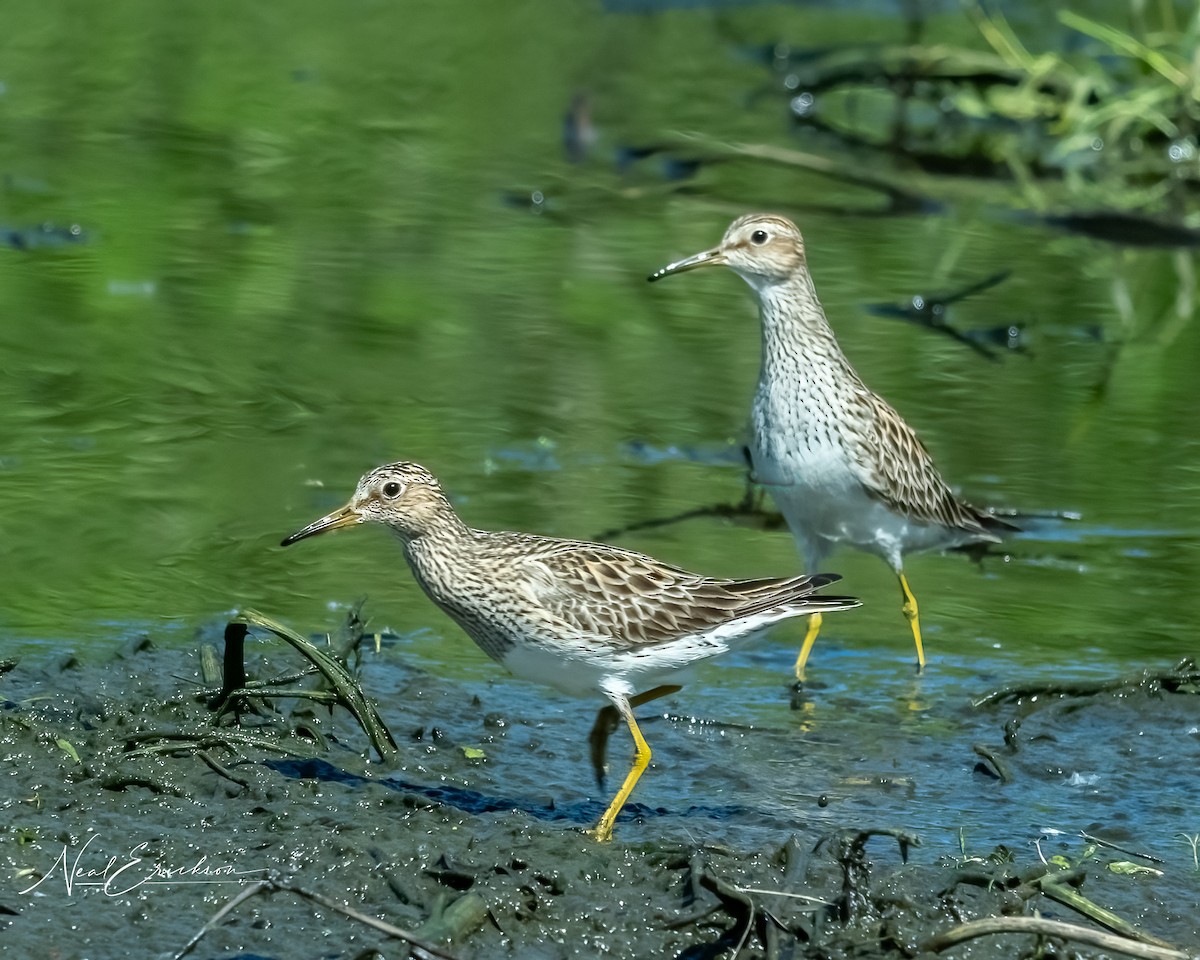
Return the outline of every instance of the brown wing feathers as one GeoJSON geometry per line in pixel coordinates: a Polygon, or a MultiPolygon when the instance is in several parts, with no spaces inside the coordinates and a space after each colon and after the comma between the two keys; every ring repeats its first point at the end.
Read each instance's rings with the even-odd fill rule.
{"type": "MultiPolygon", "coordinates": [[[[724,580],[700,577],[636,554],[582,545],[574,549],[557,553],[551,561],[560,587],[544,601],[556,616],[623,645],[658,644],[691,632],[699,632],[726,622],[808,598],[815,589],[841,578],[834,575],[805,576],[748,580],[724,580]]],[[[825,602],[838,602],[841,598],[822,598],[825,602]]]]}
{"type": "Polygon", "coordinates": [[[973,532],[985,538],[989,536],[979,511],[956,497],[942,478],[925,446],[899,415],[879,397],[872,394],[870,398],[870,426],[868,435],[857,451],[859,463],[866,469],[864,484],[869,492],[900,513],[907,514],[920,521],[973,532]]]}

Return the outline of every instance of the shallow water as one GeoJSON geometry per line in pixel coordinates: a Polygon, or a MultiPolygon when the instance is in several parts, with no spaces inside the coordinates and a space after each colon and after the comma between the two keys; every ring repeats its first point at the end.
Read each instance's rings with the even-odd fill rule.
{"type": "MultiPolygon", "coordinates": [[[[1007,649],[1031,665],[1087,658],[1116,664],[1194,650],[1180,629],[1195,619],[1196,446],[1190,376],[1199,343],[1190,300],[1191,255],[1121,248],[1014,221],[995,205],[1023,201],[1004,187],[930,215],[882,218],[813,208],[865,199],[815,176],[741,161],[705,166],[689,181],[666,180],[656,162],[619,171],[611,159],[619,145],[657,142],[664,130],[701,128],[716,137],[787,141],[777,101],[756,96],[770,75],[704,13],[678,11],[648,21],[577,7],[479,22],[479,39],[451,32],[437,17],[397,27],[383,10],[328,26],[321,13],[228,20],[194,5],[184,17],[95,11],[111,41],[92,49],[79,22],[33,13],[7,65],[0,110],[12,134],[0,148],[2,222],[81,224],[84,241],[0,251],[0,296],[9,373],[0,384],[0,479],[7,505],[1,632],[16,647],[68,643],[79,650],[140,630],[188,634],[198,620],[249,603],[316,627],[328,604],[367,594],[378,619],[452,633],[416,596],[385,537],[357,536],[281,552],[277,539],[345,497],[362,471],[387,459],[416,458],[436,470],[470,522],[578,537],[741,495],[738,467],[630,454],[630,446],[719,450],[742,431],[757,367],[757,331],[750,294],[731,274],[693,274],[650,286],[643,277],[666,261],[714,244],[732,214],[763,205],[793,214],[805,229],[818,290],[853,362],[922,434],[949,480],[976,502],[1027,511],[1078,511],[1079,522],[1039,525],[982,575],[956,558],[914,558],[910,571],[935,654],[1007,649]],[[862,309],[972,282],[1004,268],[1010,279],[950,309],[961,328],[1024,323],[1031,353],[990,363],[959,344],[862,309]],[[599,139],[585,162],[569,163],[561,145],[562,115],[577,93],[587,94],[599,139]],[[512,200],[537,189],[547,197],[542,214],[512,200]],[[677,44],[670,66],[653,52],[677,44]],[[435,42],[445,57],[415,57],[435,42]]],[[[624,543],[715,574],[760,574],[796,566],[790,541],[700,521],[626,537],[624,543]]],[[[868,605],[832,628],[830,640],[907,656],[890,577],[871,557],[838,555],[831,562],[868,605]]],[[[801,33],[802,13],[757,6],[731,22],[755,40],[801,33]]],[[[821,40],[894,32],[892,21],[863,13],[820,16],[821,40]]],[[[951,39],[966,28],[950,16],[934,23],[951,39]]]]}
{"type": "MultiPolygon", "coordinates": [[[[225,16],[212,6],[139,4],[68,14],[12,10],[0,82],[0,223],[28,238],[0,248],[0,485],[6,505],[0,531],[0,646],[36,657],[64,647],[94,659],[138,632],[174,646],[247,604],[309,632],[333,628],[345,606],[364,596],[375,627],[397,632],[383,662],[441,673],[510,718],[521,737],[570,742],[585,735],[592,707],[505,677],[420,595],[389,537],[370,529],[279,550],[278,540],[344,500],[363,471],[388,459],[417,459],[437,472],[468,523],[581,538],[743,495],[736,449],[756,377],[759,337],[749,290],[717,270],[646,284],[652,269],[714,244],[733,215],[765,206],[798,219],[819,293],[852,362],[922,435],[948,479],[972,501],[1045,516],[980,565],[938,554],[909,560],[931,664],[918,680],[893,578],[877,558],[839,552],[829,562],[864,608],[828,620],[811,662],[808,709],[790,711],[786,678],[801,631],[791,626],[711,667],[663,709],[706,721],[647,724],[657,760],[634,801],[723,823],[743,838],[806,821],[898,821],[933,836],[938,854],[957,849],[960,827],[973,848],[1098,821],[1128,823],[1139,844],[1185,862],[1174,833],[1197,831],[1193,810],[1132,788],[1114,770],[1108,740],[1089,741],[1079,769],[1027,778],[990,796],[970,787],[975,757],[944,738],[965,727],[1000,743],[999,722],[966,712],[968,700],[1009,679],[1096,677],[1170,664],[1197,651],[1197,425],[1192,385],[1199,350],[1192,253],[1104,244],[1019,215],[1033,204],[1012,185],[982,185],[922,215],[874,216],[872,196],[807,173],[741,160],[703,165],[687,180],[659,154],[618,165],[619,148],[665,142],[667,130],[838,152],[828,140],[795,135],[753,46],[801,36],[807,45],[898,36],[891,13],[755,6],[733,11],[677,10],[647,19],[579,4],[412,14],[363,2],[348,16],[316,5],[225,16]],[[1003,269],[1009,278],[950,309],[960,329],[1023,325],[1027,352],[991,362],[961,344],[864,308],[970,284],[1003,269]],[[586,95],[599,139],[579,163],[564,155],[562,119],[575,95],[586,95]],[[737,765],[690,767],[693,740],[723,740],[737,765]]],[[[620,543],[713,575],[767,575],[798,567],[790,537],[710,518],[623,534],[620,543]]],[[[472,773],[471,789],[511,798],[588,796],[589,774],[579,749],[549,782],[506,755],[472,773]]],[[[1194,722],[1181,715],[1150,753],[1195,755],[1194,722]]],[[[953,10],[929,22],[934,36],[963,41],[974,30],[953,10]]]]}

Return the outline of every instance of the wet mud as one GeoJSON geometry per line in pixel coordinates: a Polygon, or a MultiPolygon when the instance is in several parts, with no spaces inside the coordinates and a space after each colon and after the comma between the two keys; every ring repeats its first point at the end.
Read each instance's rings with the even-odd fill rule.
{"type": "MultiPolygon", "coordinates": [[[[406,653],[406,639],[361,637],[344,651],[397,746],[375,737],[297,650],[258,630],[245,643],[245,684],[283,675],[280,697],[223,696],[212,666],[222,633],[216,627],[185,651],[134,639],[109,662],[81,664],[68,655],[5,663],[0,685],[4,788],[0,817],[7,881],[0,895],[0,924],[7,955],[68,957],[229,956],[670,957],[866,957],[1062,955],[1179,957],[1200,954],[1200,873],[1189,841],[1145,826],[1178,823],[1180,835],[1200,831],[1196,800],[1200,676],[1190,663],[1133,676],[1018,689],[974,680],[975,702],[961,695],[911,729],[846,688],[827,687],[792,693],[748,674],[765,699],[762,723],[723,724],[716,695],[698,698],[705,718],[650,711],[644,729],[656,757],[607,845],[586,837],[610,795],[593,781],[585,740],[595,709],[589,703],[552,703],[536,717],[525,687],[500,674],[486,681],[451,679],[406,653]],[[1071,832],[1047,826],[1064,820],[1056,796],[1077,812],[1071,832]],[[1104,788],[1080,787],[1095,766],[1104,788]]],[[[617,736],[609,745],[609,791],[619,781],[629,744],[617,736]]]]}

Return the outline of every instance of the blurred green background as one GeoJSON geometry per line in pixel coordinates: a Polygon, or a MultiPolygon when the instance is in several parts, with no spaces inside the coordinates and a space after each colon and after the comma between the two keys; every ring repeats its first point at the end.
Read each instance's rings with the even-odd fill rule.
{"type": "MultiPolygon", "coordinates": [[[[0,48],[0,558],[0,645],[14,652],[49,645],[104,649],[139,631],[172,643],[248,604],[308,631],[333,626],[337,607],[367,595],[367,613],[468,672],[494,670],[412,585],[397,547],[380,531],[355,531],[281,551],[278,540],[343,501],[365,469],[392,459],[418,459],[439,474],[468,523],[578,537],[742,496],[736,449],[757,375],[758,333],[751,294],[733,275],[715,271],[646,284],[655,267],[714,244],[734,215],[764,207],[795,217],[806,235],[815,283],[846,351],[864,378],[916,427],[950,482],[975,503],[1081,518],[1040,520],[980,568],[958,556],[920,556],[908,564],[932,660],[1007,661],[1058,674],[1195,653],[1198,506],[1194,256],[1187,247],[1096,240],[1046,222],[1035,198],[1072,208],[1062,184],[1033,191],[1016,175],[945,180],[794,123],[778,50],[903,40],[911,27],[890,4],[829,8],[780,5],[608,8],[596,3],[143,3],[7,6],[0,48]],[[887,175],[937,202],[886,216],[870,191],[788,165],[735,157],[707,164],[702,147],[674,146],[675,131],[820,153],[845,170],[887,175]],[[863,309],[965,285],[1006,270],[1005,281],[950,308],[960,329],[1020,326],[1026,350],[988,359],[950,339],[863,309]],[[575,154],[564,147],[564,128],[582,138],[575,154]]],[[[621,536],[620,543],[713,575],[769,575],[800,567],[789,536],[703,518],[621,536]]],[[[878,652],[905,671],[913,653],[891,574],[876,558],[843,551],[829,563],[867,605],[827,624],[812,667],[840,648],[878,652]]],[[[989,50],[973,19],[952,4],[925,16],[923,40],[989,50]]],[[[1088,48],[1050,13],[1011,12],[1011,28],[1036,49],[1088,48]]],[[[828,108],[869,122],[879,107],[869,91],[828,108]]],[[[1125,21],[1127,6],[1095,3],[1089,15],[1125,21]]],[[[1169,199],[1155,214],[1189,220],[1169,199]]]]}

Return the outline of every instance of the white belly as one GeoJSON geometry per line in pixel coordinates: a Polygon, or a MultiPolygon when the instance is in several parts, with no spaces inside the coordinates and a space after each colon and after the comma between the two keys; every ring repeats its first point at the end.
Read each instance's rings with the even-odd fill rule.
{"type": "Polygon", "coordinates": [[[618,654],[607,658],[552,652],[543,646],[533,647],[524,645],[511,648],[501,662],[513,675],[549,686],[572,697],[604,697],[604,684],[614,679],[623,680],[633,692],[642,692],[664,684],[685,684],[688,679],[687,663],[673,657],[669,659],[651,654],[640,656],[628,653],[618,654]]]}
{"type": "Polygon", "coordinates": [[[899,572],[904,553],[955,544],[956,540],[945,527],[908,520],[868,493],[839,449],[818,443],[797,449],[761,451],[754,443],[751,453],[755,477],[768,491],[803,549],[809,573],[824,572],[816,569],[835,546],[843,543],[880,556],[899,572]]]}
{"type": "Polygon", "coordinates": [[[728,652],[732,643],[752,642],[772,624],[800,612],[784,604],[741,619],[718,624],[701,633],[684,636],[666,643],[631,647],[597,639],[581,644],[567,644],[559,637],[542,637],[535,643],[527,642],[514,645],[505,652],[501,662],[514,675],[548,685],[571,696],[585,697],[617,690],[627,695],[648,690],[661,685],[683,685],[690,680],[690,667],[697,662],[728,652]]]}

